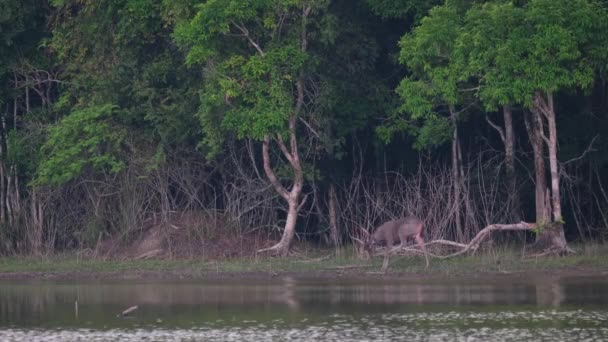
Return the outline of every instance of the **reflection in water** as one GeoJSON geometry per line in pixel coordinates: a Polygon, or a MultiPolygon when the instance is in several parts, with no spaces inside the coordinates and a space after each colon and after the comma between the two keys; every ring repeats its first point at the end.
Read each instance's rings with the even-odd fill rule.
{"type": "Polygon", "coordinates": [[[287,276],[282,278],[263,281],[257,280],[192,281],[176,283],[160,282],[110,282],[92,283],[22,282],[0,282],[0,340],[141,340],[145,335],[148,340],[178,340],[181,333],[185,339],[226,340],[320,339],[327,340],[403,339],[410,340],[489,340],[505,341],[526,339],[557,340],[608,339],[608,278],[576,278],[496,279],[460,281],[449,280],[415,281],[392,279],[304,279],[287,276]],[[118,313],[133,305],[140,306],[132,319],[117,318],[118,313]]]}

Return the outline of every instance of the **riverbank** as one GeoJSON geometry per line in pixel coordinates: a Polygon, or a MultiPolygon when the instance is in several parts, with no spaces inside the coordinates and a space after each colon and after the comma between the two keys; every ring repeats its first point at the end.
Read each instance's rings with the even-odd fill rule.
{"type": "Polygon", "coordinates": [[[38,257],[0,257],[0,280],[82,280],[109,279],[154,280],[244,278],[268,278],[287,275],[328,278],[350,276],[375,278],[380,277],[415,277],[423,279],[429,277],[442,277],[525,276],[544,274],[570,276],[601,275],[608,276],[608,245],[589,244],[584,246],[575,246],[577,254],[561,257],[521,258],[521,249],[494,249],[475,255],[458,257],[444,260],[432,259],[430,267],[426,269],[423,257],[392,256],[389,270],[385,275],[379,272],[382,261],[382,257],[365,260],[358,258],[348,249],[343,250],[337,257],[333,250],[311,250],[300,252],[295,256],[280,258],[260,255],[254,258],[236,258],[217,260],[189,259],[154,259],[140,260],[80,258],[75,254],[67,254],[38,257]]]}

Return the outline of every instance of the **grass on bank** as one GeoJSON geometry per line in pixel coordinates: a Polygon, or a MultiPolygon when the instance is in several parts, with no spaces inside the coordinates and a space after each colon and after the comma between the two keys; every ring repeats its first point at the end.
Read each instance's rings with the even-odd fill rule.
{"type": "MultiPolygon", "coordinates": [[[[346,273],[353,274],[379,271],[382,263],[381,255],[370,260],[358,258],[350,247],[343,248],[336,257],[334,249],[322,249],[307,247],[297,255],[284,258],[279,258],[262,255],[253,257],[218,260],[190,259],[163,259],[131,260],[79,258],[76,254],[64,254],[41,257],[23,256],[0,257],[0,273],[103,273],[164,272],[177,274],[189,277],[203,277],[207,274],[216,273],[240,273],[249,272],[272,273],[290,272],[301,273],[346,273]]],[[[608,271],[608,244],[590,243],[572,246],[578,253],[564,257],[522,258],[522,249],[513,247],[496,248],[475,254],[446,259],[431,259],[430,267],[425,269],[424,257],[410,256],[392,256],[390,260],[389,273],[412,273],[446,275],[462,275],[478,273],[505,273],[537,270],[541,271],[564,270],[608,271]]]]}

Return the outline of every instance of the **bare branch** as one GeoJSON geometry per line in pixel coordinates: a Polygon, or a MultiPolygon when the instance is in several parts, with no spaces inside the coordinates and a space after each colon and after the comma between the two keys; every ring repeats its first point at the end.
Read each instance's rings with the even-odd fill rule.
{"type": "Polygon", "coordinates": [[[592,140],[589,145],[581,155],[577,157],[571,159],[562,163],[563,165],[567,165],[568,164],[584,158],[586,154],[590,153],[591,152],[596,150],[592,148],[593,145],[595,140],[597,139],[599,135],[596,135],[592,140]]]}
{"type": "Polygon", "coordinates": [[[276,190],[284,199],[289,200],[289,192],[285,189],[276,176],[270,164],[270,160],[269,149],[270,139],[269,135],[265,135],[263,143],[263,163],[265,172],[269,180],[276,190]]]}
{"type": "Polygon", "coordinates": [[[306,194],[299,205],[297,209],[298,213],[306,203],[309,195],[310,194],[306,194]]]}
{"type": "Polygon", "coordinates": [[[257,50],[261,57],[262,57],[266,56],[264,52],[258,43],[254,41],[252,37],[250,36],[249,32],[242,22],[240,25],[233,21],[231,21],[232,24],[240,30],[250,43],[253,47],[257,50]]]}
{"type": "Polygon", "coordinates": [[[488,115],[485,116],[487,123],[492,127],[499,133],[501,139],[505,144],[505,137],[503,129],[496,124],[490,119],[488,115]]]}
{"type": "MultiPolygon", "coordinates": [[[[534,224],[523,222],[523,221],[517,224],[493,224],[486,227],[479,232],[461,251],[444,256],[439,257],[443,259],[454,257],[465,253],[472,250],[476,251],[482,241],[493,231],[528,231],[533,229],[537,226],[534,224]]],[[[432,241],[428,243],[434,243],[432,241]]]]}
{"type": "Polygon", "coordinates": [[[316,132],[312,126],[301,117],[298,118],[317,138],[320,138],[320,135],[316,132]]]}
{"type": "Polygon", "coordinates": [[[279,146],[284,155],[292,166],[294,165],[294,162],[292,154],[290,153],[285,144],[279,132],[276,135],[276,139],[279,146]]]}

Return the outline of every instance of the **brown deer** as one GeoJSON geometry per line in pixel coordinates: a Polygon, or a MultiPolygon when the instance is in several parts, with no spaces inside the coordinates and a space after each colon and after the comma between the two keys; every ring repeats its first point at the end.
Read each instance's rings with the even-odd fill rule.
{"type": "Polygon", "coordinates": [[[407,217],[389,221],[379,226],[370,237],[365,245],[367,251],[370,252],[373,246],[384,244],[386,245],[386,251],[385,249],[382,271],[385,272],[388,266],[389,260],[389,252],[396,240],[400,241],[401,247],[404,247],[408,237],[413,237],[416,241],[424,253],[427,269],[429,265],[428,255],[426,251],[424,239],[422,237],[422,233],[424,222],[415,216],[409,216],[407,217]]]}

